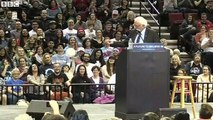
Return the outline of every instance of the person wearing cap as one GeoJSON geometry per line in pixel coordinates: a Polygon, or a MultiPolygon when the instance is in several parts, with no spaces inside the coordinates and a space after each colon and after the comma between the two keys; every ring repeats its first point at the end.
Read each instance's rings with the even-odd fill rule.
{"type": "Polygon", "coordinates": [[[148,24],[146,19],[140,16],[139,16],[134,19],[134,25],[133,23],[134,29],[130,31],[127,39],[121,42],[115,42],[112,44],[110,45],[113,47],[128,47],[128,43],[130,39],[131,39],[133,43],[160,43],[160,38],[159,40],[158,32],[155,31],[147,27],[148,24]]]}
{"type": "Polygon", "coordinates": [[[56,28],[56,21],[55,20],[51,20],[49,23],[49,29],[45,31],[45,37],[48,42],[50,40],[57,41],[56,28]]]}
{"type": "Polygon", "coordinates": [[[120,21],[119,16],[120,16],[118,12],[118,10],[114,10],[113,9],[112,14],[111,18],[107,21],[110,21],[112,24],[114,30],[116,30],[116,26],[120,21]]]}
{"type": "Polygon", "coordinates": [[[81,26],[80,29],[79,27],[77,31],[77,35],[76,39],[79,47],[82,47],[83,45],[82,46],[83,40],[85,37],[85,31],[81,26]]]}

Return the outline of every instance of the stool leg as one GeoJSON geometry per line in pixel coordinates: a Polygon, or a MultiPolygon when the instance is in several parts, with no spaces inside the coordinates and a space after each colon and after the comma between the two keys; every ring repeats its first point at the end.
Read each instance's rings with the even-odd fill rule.
{"type": "Polygon", "coordinates": [[[181,108],[184,108],[185,106],[185,80],[183,78],[181,81],[181,101],[180,99],[181,104],[181,108]]]}
{"type": "Polygon", "coordinates": [[[195,118],[196,118],[195,111],[194,98],[193,93],[191,80],[189,80],[189,87],[191,100],[192,105],[192,109],[194,117],[195,118]]]}
{"type": "Polygon", "coordinates": [[[177,84],[176,80],[175,80],[173,89],[171,98],[170,107],[171,108],[174,102],[174,99],[176,90],[177,84]]]}

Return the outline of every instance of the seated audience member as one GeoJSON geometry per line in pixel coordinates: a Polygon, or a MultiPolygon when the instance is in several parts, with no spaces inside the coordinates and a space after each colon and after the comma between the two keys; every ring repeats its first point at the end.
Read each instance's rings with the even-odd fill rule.
{"type": "Polygon", "coordinates": [[[53,55],[52,58],[52,63],[54,64],[55,63],[59,63],[63,66],[64,65],[69,65],[69,67],[71,63],[71,59],[65,54],[64,49],[64,45],[62,44],[58,44],[57,49],[57,54],[53,55]]]}
{"type": "MultiPolygon", "coordinates": [[[[24,98],[23,93],[23,87],[19,86],[9,86],[7,87],[8,103],[11,104],[16,104],[19,99],[23,99],[24,98]]],[[[22,85],[25,83],[20,79],[19,78],[20,72],[18,68],[14,68],[12,71],[12,78],[6,81],[6,85],[18,85],[16,84],[20,85],[22,85]]]]}
{"type": "Polygon", "coordinates": [[[76,62],[72,61],[72,66],[71,67],[67,65],[64,65],[62,68],[63,74],[64,72],[67,76],[69,81],[71,82],[72,79],[74,75],[75,67],[75,63],[76,62]]]}
{"type": "Polygon", "coordinates": [[[110,46],[111,42],[110,44],[110,38],[109,37],[105,37],[104,40],[104,45],[105,46],[101,47],[101,49],[103,53],[104,61],[107,62],[108,58],[113,55],[113,47],[110,46]]]}
{"type": "Polygon", "coordinates": [[[205,25],[207,30],[208,30],[213,27],[213,23],[207,18],[207,14],[205,13],[201,13],[200,19],[198,20],[197,21],[197,29],[200,30],[203,25],[205,25]]]}
{"type": "MultiPolygon", "coordinates": [[[[196,95],[198,99],[198,102],[202,102],[213,101],[213,100],[209,100],[209,98],[211,95],[213,91],[212,90],[212,86],[208,84],[203,84],[205,85],[199,84],[197,89],[197,93],[196,95]]],[[[198,74],[197,81],[199,83],[212,83],[213,81],[213,75],[211,73],[211,68],[209,66],[205,65],[203,67],[203,71],[202,69],[203,73],[199,75],[198,74]]]]}
{"type": "Polygon", "coordinates": [[[197,32],[194,39],[195,41],[195,46],[194,47],[201,51],[201,43],[204,38],[207,38],[208,34],[208,31],[205,25],[202,25],[201,28],[200,27],[198,34],[197,32]]]}
{"type": "Polygon", "coordinates": [[[54,72],[53,68],[52,59],[51,55],[49,53],[45,53],[43,56],[42,61],[43,64],[39,66],[39,70],[41,74],[42,74],[47,78],[50,74],[54,72]]]}
{"type": "Polygon", "coordinates": [[[88,114],[86,110],[78,109],[80,110],[76,110],[73,114],[71,120],[89,120],[89,118],[88,114]]]}
{"type": "Polygon", "coordinates": [[[94,49],[94,50],[91,55],[91,62],[100,67],[103,67],[101,66],[105,65],[105,63],[102,51],[99,47],[99,49],[94,49]]]}
{"type": "Polygon", "coordinates": [[[116,69],[115,66],[115,61],[116,61],[114,57],[111,56],[111,58],[110,56],[106,63],[106,65],[104,65],[101,69],[101,70],[103,77],[105,83],[108,83],[109,80],[112,75],[115,74],[116,69]]]}
{"type": "Polygon", "coordinates": [[[47,48],[44,49],[44,53],[49,53],[52,57],[52,55],[56,54],[56,52],[54,46],[55,48],[55,44],[53,40],[49,40],[51,41],[47,41],[47,48]]]}
{"type": "Polygon", "coordinates": [[[47,9],[48,18],[54,19],[58,13],[62,13],[62,11],[57,1],[55,0],[50,0],[49,5],[49,7],[47,9]]]}
{"type": "Polygon", "coordinates": [[[75,29],[74,28],[75,23],[73,19],[69,19],[67,23],[68,25],[69,26],[65,29],[63,29],[63,36],[66,37],[67,41],[71,36],[76,36],[77,34],[77,30],[75,29]]]}
{"type": "MultiPolygon", "coordinates": [[[[91,103],[90,92],[91,94],[90,86],[84,85],[72,85],[72,86],[73,102],[76,103],[91,103]]],[[[92,83],[91,80],[92,79],[89,79],[87,74],[87,70],[85,66],[86,65],[79,65],[77,69],[77,71],[74,77],[72,78],[71,83],[71,84],[78,83],[92,83]]]]}
{"type": "Polygon", "coordinates": [[[47,81],[47,83],[52,84],[57,86],[53,86],[49,87],[49,90],[47,88],[47,92],[48,90],[50,94],[51,99],[60,100],[62,100],[68,97],[68,87],[70,84],[69,80],[68,82],[68,77],[62,72],[62,68],[60,63],[54,63],[53,66],[54,72],[48,76],[47,81]]]}
{"type": "Polygon", "coordinates": [[[204,11],[207,15],[207,17],[212,23],[213,21],[213,13],[212,15],[213,9],[213,1],[211,0],[203,0],[206,1],[206,4],[203,5],[206,7],[202,7],[204,8],[200,11],[204,11]]]}
{"type": "Polygon", "coordinates": [[[35,64],[39,66],[43,63],[42,62],[43,52],[44,50],[42,46],[38,46],[37,48],[36,46],[35,53],[34,52],[31,58],[32,64],[35,64]]]}
{"type": "Polygon", "coordinates": [[[185,112],[180,112],[176,114],[175,113],[174,120],[190,120],[190,116],[189,113],[185,112]]]}
{"type": "Polygon", "coordinates": [[[84,52],[90,54],[91,55],[94,49],[93,45],[93,41],[92,43],[93,39],[89,38],[85,38],[82,43],[83,49],[84,47],[84,52]]]}
{"type": "MultiPolygon", "coordinates": [[[[101,78],[101,74],[100,71],[101,73],[100,67],[96,66],[95,66],[93,67],[92,68],[93,75],[94,76],[90,77],[92,83],[96,84],[100,84],[104,83],[104,81],[102,77],[101,78]]],[[[96,98],[102,95],[103,93],[104,95],[104,85],[95,85],[91,86],[91,93],[92,91],[91,95],[91,99],[92,101],[96,98]]]]}
{"type": "Polygon", "coordinates": [[[144,120],[160,120],[160,118],[156,113],[152,112],[147,112],[149,113],[145,113],[143,119],[144,120]]]}
{"type": "Polygon", "coordinates": [[[163,9],[163,11],[164,13],[169,12],[178,12],[179,11],[177,5],[178,7],[177,2],[177,0],[164,0],[163,9]]]}
{"type": "Polygon", "coordinates": [[[199,11],[197,10],[196,10],[194,5],[193,2],[195,0],[181,0],[179,1],[178,2],[178,7],[181,12],[186,13],[194,12],[196,13],[199,11]]]}
{"type": "Polygon", "coordinates": [[[29,86],[28,93],[26,96],[28,101],[32,101],[30,100],[35,99],[41,100],[45,99],[44,88],[44,86],[41,86],[45,84],[46,80],[45,76],[42,74],[41,74],[37,64],[32,64],[29,68],[27,77],[27,81],[35,86],[29,86]]]}
{"type": "Polygon", "coordinates": [[[28,64],[25,58],[19,58],[19,64],[20,64],[18,68],[20,70],[20,74],[19,77],[22,81],[23,80],[24,83],[28,83],[27,78],[28,73],[27,73],[29,68],[28,64]]]}
{"type": "Polygon", "coordinates": [[[190,52],[192,45],[192,41],[191,43],[192,37],[192,36],[196,34],[197,33],[196,24],[195,20],[191,14],[188,14],[187,19],[186,17],[180,26],[179,31],[180,37],[181,35],[182,42],[181,44],[185,47],[185,51],[188,52],[190,52]]]}
{"type": "Polygon", "coordinates": [[[209,104],[201,104],[201,107],[199,111],[199,119],[197,120],[211,120],[212,115],[213,113],[213,109],[211,105],[209,104]]]}
{"type": "Polygon", "coordinates": [[[90,54],[86,53],[85,53],[83,54],[82,54],[80,58],[82,62],[83,63],[81,63],[77,65],[76,66],[75,72],[76,70],[77,72],[78,67],[83,64],[84,65],[85,65],[87,73],[87,76],[90,77],[93,75],[92,70],[91,72],[92,67],[96,64],[91,63],[91,59],[90,61],[91,57],[90,54]]]}
{"type": "Polygon", "coordinates": [[[195,54],[193,60],[189,62],[185,65],[185,67],[187,74],[192,76],[194,80],[195,79],[196,81],[198,74],[199,76],[202,72],[202,70],[203,64],[201,62],[201,58],[200,54],[195,54]]]}
{"type": "Polygon", "coordinates": [[[212,63],[213,59],[213,29],[210,29],[208,33],[208,37],[203,39],[201,43],[201,47],[203,50],[203,51],[201,55],[202,59],[202,63],[209,66],[212,70],[213,68],[213,61],[212,63]]]}
{"type": "Polygon", "coordinates": [[[0,77],[1,77],[7,80],[11,77],[11,70],[14,68],[13,63],[11,59],[5,58],[4,60],[3,58],[0,69],[0,74],[1,72],[0,77]]]}

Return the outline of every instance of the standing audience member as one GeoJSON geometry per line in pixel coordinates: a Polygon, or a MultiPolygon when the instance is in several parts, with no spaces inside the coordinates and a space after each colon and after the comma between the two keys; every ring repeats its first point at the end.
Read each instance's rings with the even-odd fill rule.
{"type": "Polygon", "coordinates": [[[24,97],[23,92],[23,88],[20,86],[24,84],[24,82],[20,79],[19,78],[20,72],[18,68],[14,68],[12,71],[12,78],[6,81],[6,85],[18,85],[16,86],[8,86],[7,88],[8,96],[8,100],[9,104],[15,104],[17,103],[19,99],[23,99],[24,97]]]}

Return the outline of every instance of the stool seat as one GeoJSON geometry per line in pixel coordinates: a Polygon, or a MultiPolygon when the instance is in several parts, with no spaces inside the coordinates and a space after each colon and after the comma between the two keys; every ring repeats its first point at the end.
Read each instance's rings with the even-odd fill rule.
{"type": "Polygon", "coordinates": [[[181,95],[181,101],[180,99],[181,108],[184,108],[185,106],[185,93],[189,93],[190,97],[191,97],[192,109],[194,117],[194,118],[196,117],[195,114],[195,108],[194,101],[194,97],[192,89],[192,78],[193,80],[192,76],[174,76],[175,80],[174,81],[174,87],[172,93],[170,106],[171,108],[174,102],[175,93],[180,93],[181,95]],[[185,90],[185,83],[187,82],[189,86],[189,91],[187,90],[185,90]],[[176,90],[177,88],[177,84],[181,84],[181,86],[180,90],[176,90]]]}

